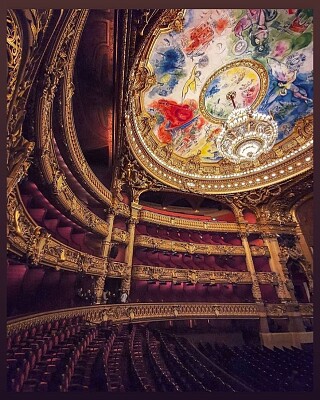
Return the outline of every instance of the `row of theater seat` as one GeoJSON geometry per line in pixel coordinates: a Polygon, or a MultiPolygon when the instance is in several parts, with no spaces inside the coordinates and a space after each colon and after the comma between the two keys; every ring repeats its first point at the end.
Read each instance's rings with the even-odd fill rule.
{"type": "Polygon", "coordinates": [[[25,392],[46,391],[95,391],[97,386],[111,392],[138,391],[204,391],[208,392],[225,391],[237,392],[242,391],[297,391],[297,381],[290,381],[292,370],[296,371],[295,379],[301,380],[299,388],[304,392],[312,389],[312,369],[313,365],[312,350],[290,349],[276,349],[272,350],[259,346],[229,347],[225,345],[212,345],[208,343],[199,343],[199,350],[185,338],[175,336],[156,330],[151,330],[142,324],[116,325],[106,327],[104,323],[99,326],[91,326],[79,318],[50,322],[31,329],[26,329],[7,338],[7,363],[8,391],[25,392]],[[103,364],[96,363],[100,353],[103,364]],[[97,382],[98,377],[104,384],[97,382]]]}
{"type": "Polygon", "coordinates": [[[312,390],[313,380],[313,369],[312,354],[296,348],[286,348],[282,349],[276,348],[272,350],[265,347],[257,346],[229,347],[222,344],[211,345],[210,343],[200,343],[199,348],[204,355],[234,376],[236,376],[248,385],[255,391],[296,391],[308,391],[312,390]],[[296,375],[292,381],[293,371],[296,371],[296,375]]]}
{"type": "Polygon", "coordinates": [[[105,341],[96,339],[98,332],[97,328],[86,324],[78,318],[73,319],[56,321],[27,330],[8,338],[7,345],[7,391],[22,392],[49,391],[68,391],[77,390],[81,380],[81,385],[85,386],[90,381],[90,368],[100,345],[104,345],[105,341]]]}
{"type": "Polygon", "coordinates": [[[88,245],[88,241],[92,234],[73,222],[69,219],[53,206],[37,187],[36,184],[30,181],[25,181],[20,186],[21,196],[24,204],[28,212],[35,222],[44,228],[55,238],[59,241],[77,250],[94,255],[99,255],[95,250],[88,245]]]}
{"type": "Polygon", "coordinates": [[[136,228],[136,235],[144,235],[153,237],[158,238],[183,242],[203,244],[218,245],[228,245],[241,246],[242,244],[241,240],[236,233],[224,233],[208,232],[194,231],[181,229],[177,229],[164,227],[158,227],[154,225],[139,223],[136,228]]]}
{"type": "Polygon", "coordinates": [[[228,284],[205,285],[200,283],[192,284],[184,282],[177,284],[170,282],[163,282],[155,281],[151,282],[140,280],[133,280],[131,285],[130,298],[130,302],[212,302],[227,303],[231,302],[235,303],[252,302],[254,301],[252,296],[251,285],[247,284],[238,285],[228,284]]]}
{"type": "Polygon", "coordinates": [[[134,247],[133,265],[147,265],[159,267],[176,268],[203,270],[230,271],[246,271],[247,269],[245,256],[235,256],[192,254],[178,252],[148,249],[148,248],[134,247]]]}

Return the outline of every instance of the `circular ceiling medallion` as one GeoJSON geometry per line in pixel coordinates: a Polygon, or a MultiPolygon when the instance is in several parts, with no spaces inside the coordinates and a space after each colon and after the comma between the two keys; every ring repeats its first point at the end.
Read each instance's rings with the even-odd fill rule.
{"type": "MultiPolygon", "coordinates": [[[[126,116],[126,131],[129,145],[140,164],[154,177],[169,186],[199,193],[229,193],[243,191],[283,181],[312,168],[313,124],[313,25],[312,10],[262,9],[188,9],[163,11],[159,20],[143,39],[130,73],[129,94],[129,110],[126,116]],[[235,106],[237,109],[249,107],[262,115],[271,115],[277,125],[277,135],[267,152],[264,143],[257,134],[242,141],[240,130],[234,141],[233,153],[244,160],[238,163],[233,162],[218,147],[218,138],[235,106]],[[235,105],[225,97],[230,92],[236,92],[235,105]]],[[[263,128],[262,136],[268,132],[263,128]]]]}
{"type": "Polygon", "coordinates": [[[262,64],[254,60],[246,59],[242,59],[225,65],[214,72],[206,82],[201,91],[199,101],[199,108],[203,116],[208,120],[214,123],[223,123],[234,109],[232,102],[227,99],[227,95],[231,90],[235,92],[235,96],[234,100],[237,108],[250,107],[253,109],[260,105],[266,94],[268,89],[268,72],[262,64]]]}

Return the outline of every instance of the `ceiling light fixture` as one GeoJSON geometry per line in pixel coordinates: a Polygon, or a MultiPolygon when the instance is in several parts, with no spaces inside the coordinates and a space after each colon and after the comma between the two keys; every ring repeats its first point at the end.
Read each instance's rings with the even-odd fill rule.
{"type": "Polygon", "coordinates": [[[254,111],[250,107],[244,108],[236,108],[235,101],[236,92],[232,91],[227,94],[226,98],[232,102],[234,109],[229,116],[217,138],[216,142],[217,148],[221,155],[232,162],[238,164],[244,161],[254,161],[263,153],[267,153],[272,149],[278,134],[278,129],[277,124],[273,119],[271,115],[267,115],[254,111]]]}

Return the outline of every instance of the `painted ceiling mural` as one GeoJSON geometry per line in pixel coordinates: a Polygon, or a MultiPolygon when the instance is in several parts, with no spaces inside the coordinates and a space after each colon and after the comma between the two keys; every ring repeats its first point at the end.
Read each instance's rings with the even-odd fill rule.
{"type": "Polygon", "coordinates": [[[155,76],[155,83],[144,94],[143,102],[146,112],[155,118],[156,122],[152,132],[160,144],[171,144],[175,154],[183,158],[198,156],[203,163],[214,163],[221,159],[215,144],[215,138],[220,131],[225,120],[235,107],[225,96],[231,90],[236,92],[235,103],[237,108],[251,106],[258,111],[272,114],[278,125],[278,142],[289,136],[297,120],[313,113],[313,21],[312,10],[306,9],[254,9],[238,10],[192,9],[185,12],[183,28],[181,32],[172,31],[158,35],[149,56],[149,68],[155,76]]]}
{"type": "Polygon", "coordinates": [[[199,193],[223,193],[247,190],[280,182],[312,168],[313,124],[313,14],[311,9],[197,9],[175,10],[168,9],[146,36],[138,52],[130,77],[129,97],[131,106],[126,116],[127,136],[130,147],[142,166],[157,179],[173,187],[199,193]],[[233,109],[249,107],[265,115],[270,114],[278,124],[278,135],[272,149],[255,159],[236,163],[222,157],[217,148],[216,141],[233,109]]]}

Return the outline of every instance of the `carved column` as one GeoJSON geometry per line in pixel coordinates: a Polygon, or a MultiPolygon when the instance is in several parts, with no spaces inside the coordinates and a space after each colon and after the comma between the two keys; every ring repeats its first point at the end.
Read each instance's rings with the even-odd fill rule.
{"type": "Polygon", "coordinates": [[[242,242],[242,244],[245,250],[246,258],[246,263],[249,273],[250,271],[252,282],[252,293],[254,298],[256,302],[260,303],[262,302],[262,298],[260,289],[259,284],[257,279],[254,265],[252,257],[250,248],[247,237],[248,235],[247,233],[241,232],[240,235],[242,242]]]}
{"type": "Polygon", "coordinates": [[[313,256],[311,252],[310,248],[307,243],[304,236],[302,231],[298,222],[297,221],[296,234],[298,239],[298,243],[297,243],[300,248],[302,253],[307,261],[311,266],[311,272],[313,272],[313,256]]]}
{"type": "Polygon", "coordinates": [[[276,272],[278,276],[279,282],[277,289],[277,293],[279,298],[281,302],[296,301],[294,294],[292,283],[289,278],[289,274],[287,269],[286,264],[287,259],[280,258],[280,250],[278,242],[275,234],[264,233],[262,236],[265,244],[268,248],[270,253],[270,258],[269,260],[270,264],[270,268],[272,272],[276,272]]]}
{"type": "Polygon", "coordinates": [[[126,291],[129,296],[132,270],[132,265],[134,245],[135,231],[135,226],[138,222],[138,214],[141,208],[136,203],[132,203],[131,212],[131,217],[128,221],[128,229],[129,239],[128,244],[126,248],[125,255],[125,262],[127,265],[126,274],[121,284],[121,292],[126,291]]]}
{"type": "Polygon", "coordinates": [[[110,248],[112,232],[113,230],[113,226],[115,215],[115,213],[113,209],[112,208],[109,212],[109,213],[107,216],[106,221],[108,224],[108,235],[103,239],[101,249],[101,257],[106,258],[108,257],[110,248]]]}
{"type": "Polygon", "coordinates": [[[113,228],[113,224],[115,216],[115,213],[113,209],[110,209],[106,219],[106,221],[108,224],[108,235],[103,239],[101,249],[101,257],[105,258],[105,262],[104,275],[99,278],[97,282],[98,282],[95,288],[96,302],[99,304],[101,304],[104,286],[105,279],[107,271],[107,258],[109,253],[112,233],[113,228]]]}
{"type": "Polygon", "coordinates": [[[95,288],[96,302],[97,304],[101,304],[102,296],[104,287],[105,279],[105,274],[101,276],[97,279],[95,286],[95,288]]]}

